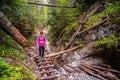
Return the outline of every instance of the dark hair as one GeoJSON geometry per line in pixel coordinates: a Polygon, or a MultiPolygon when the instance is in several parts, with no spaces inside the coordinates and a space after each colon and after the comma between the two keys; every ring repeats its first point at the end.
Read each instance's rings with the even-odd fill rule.
{"type": "Polygon", "coordinates": [[[40,34],[44,32],[42,31],[40,31],[40,34]]]}

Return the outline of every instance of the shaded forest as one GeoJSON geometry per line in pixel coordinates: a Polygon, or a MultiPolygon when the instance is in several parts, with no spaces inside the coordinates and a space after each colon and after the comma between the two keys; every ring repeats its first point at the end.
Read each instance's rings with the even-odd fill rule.
{"type": "MultiPolygon", "coordinates": [[[[64,0],[1,0],[0,3],[0,80],[41,80],[41,74],[36,63],[35,62],[32,57],[36,54],[34,52],[32,56],[31,51],[35,49],[30,47],[37,45],[35,44],[35,40],[36,34],[40,29],[42,29],[46,31],[45,35],[47,39],[52,47],[49,46],[51,50],[51,52],[46,51],[46,54],[50,54],[45,57],[50,57],[54,63],[58,68],[63,67],[67,72],[67,68],[62,66],[72,63],[73,61],[74,63],[74,56],[78,56],[82,53],[83,54],[90,54],[83,57],[82,60],[84,60],[84,58],[97,56],[98,58],[97,59],[101,58],[105,62],[103,63],[111,66],[110,70],[111,69],[113,68],[119,71],[120,69],[120,13],[120,1],[118,0],[64,0]],[[51,54],[51,53],[57,53],[52,55],[51,54]],[[88,49],[85,52],[84,49],[88,49]],[[70,54],[65,54],[68,53],[70,54]]],[[[103,75],[102,75],[104,78],[112,80],[111,75],[108,75],[107,78],[103,75]]],[[[120,79],[119,75],[118,74],[116,79],[114,76],[115,80],[116,80],[120,79]]],[[[83,71],[87,73],[83,68],[84,67],[77,67],[83,69],[83,71]]],[[[82,64],[82,66],[86,66],[88,64],[82,64]]],[[[66,78],[62,80],[67,80],[71,78],[66,78]]],[[[71,74],[66,74],[67,76],[71,74]]],[[[98,65],[100,64],[94,63],[98,65]]],[[[97,69],[93,69],[93,71],[95,70],[97,69]]],[[[72,79],[70,80],[74,80],[76,79],[72,79]]]]}

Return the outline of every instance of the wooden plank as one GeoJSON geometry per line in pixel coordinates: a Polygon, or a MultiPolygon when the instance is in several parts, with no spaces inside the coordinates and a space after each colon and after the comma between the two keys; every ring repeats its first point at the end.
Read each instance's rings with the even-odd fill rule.
{"type": "Polygon", "coordinates": [[[48,80],[53,79],[59,77],[59,75],[51,75],[53,76],[41,77],[41,80],[48,80]]]}
{"type": "Polygon", "coordinates": [[[51,65],[47,66],[39,67],[39,69],[50,68],[50,67],[54,67],[54,65],[51,65]]]}
{"type": "Polygon", "coordinates": [[[50,61],[46,61],[44,62],[40,62],[37,64],[38,66],[48,64],[48,63],[51,64],[53,63],[50,61]]]}
{"type": "Polygon", "coordinates": [[[71,48],[63,51],[52,54],[44,56],[47,58],[52,57],[63,54],[67,53],[71,51],[73,51],[79,48],[79,46],[78,46],[71,48]]]}
{"type": "Polygon", "coordinates": [[[57,70],[55,69],[47,71],[42,71],[41,74],[46,73],[55,72],[57,70]]]}
{"type": "MultiPolygon", "coordinates": [[[[47,74],[41,74],[42,77],[47,77],[47,74]]],[[[42,72],[47,71],[45,69],[41,69],[41,71],[44,71],[42,72]]],[[[44,66],[42,65],[41,65],[42,67],[44,66]]]]}

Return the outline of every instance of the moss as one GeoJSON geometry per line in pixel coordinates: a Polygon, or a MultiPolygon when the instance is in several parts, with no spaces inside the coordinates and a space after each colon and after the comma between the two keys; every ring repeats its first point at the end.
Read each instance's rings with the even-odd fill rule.
{"type": "Polygon", "coordinates": [[[30,70],[24,67],[23,67],[20,72],[21,72],[22,77],[23,76],[22,80],[28,80],[26,79],[32,80],[36,80],[33,76],[30,70]]]}
{"type": "Polygon", "coordinates": [[[120,23],[120,16],[119,11],[118,13],[110,14],[110,20],[108,20],[112,23],[110,24],[115,24],[120,23]]]}
{"type": "Polygon", "coordinates": [[[73,45],[78,46],[78,44],[81,48],[85,46],[85,44],[81,43],[76,41],[76,42],[73,43],[73,45]]]}
{"type": "Polygon", "coordinates": [[[78,27],[78,20],[77,20],[73,22],[62,31],[60,35],[62,36],[62,44],[65,45],[67,41],[68,42],[69,41],[71,37],[74,33],[78,27]]]}
{"type": "Polygon", "coordinates": [[[0,47],[0,56],[2,57],[6,57],[19,58],[20,60],[24,60],[24,55],[25,51],[24,50],[16,41],[11,38],[11,36],[10,36],[5,32],[1,29],[0,30],[0,41],[1,39],[0,44],[1,44],[0,47]]]}
{"type": "Polygon", "coordinates": [[[24,53],[23,55],[20,51],[13,48],[8,48],[4,46],[0,46],[0,55],[1,57],[5,57],[6,59],[6,57],[17,58],[21,60],[24,60],[24,53]]]}
{"type": "Polygon", "coordinates": [[[35,79],[32,75],[30,71],[31,70],[29,70],[26,68],[19,66],[15,66],[9,65],[6,61],[5,63],[4,59],[0,58],[0,80],[24,80],[28,79],[31,80],[35,80],[35,79]]]}
{"type": "MultiPolygon", "coordinates": [[[[5,58],[13,58],[11,59],[16,60],[16,62],[14,62],[10,63],[10,64],[4,61],[5,60],[0,58],[0,80],[35,80],[35,79],[32,75],[30,70],[28,69],[26,68],[28,67],[22,67],[22,65],[17,64],[17,59],[18,60],[23,63],[23,62],[25,58],[25,52],[23,48],[21,48],[23,47],[19,45],[16,41],[11,38],[11,36],[1,29],[0,30],[0,41],[1,39],[0,44],[1,44],[0,47],[0,57],[5,58]]],[[[25,62],[24,66],[26,64],[25,62]]]]}
{"type": "MultiPolygon", "coordinates": [[[[101,22],[105,17],[109,17],[110,14],[112,14],[116,13],[120,11],[120,3],[119,5],[120,1],[119,1],[117,2],[115,3],[117,4],[109,3],[106,9],[102,12],[94,15],[90,17],[90,19],[86,22],[85,27],[85,29],[96,25],[100,23],[98,22],[101,22]]],[[[115,21],[114,19],[116,18],[111,18],[111,22],[112,21],[116,22],[117,21],[118,23],[119,19],[118,17],[115,21]]]]}
{"type": "Polygon", "coordinates": [[[111,36],[104,38],[101,39],[95,42],[95,47],[104,47],[108,48],[115,47],[119,46],[120,37],[116,37],[115,35],[111,35],[111,36]]]}

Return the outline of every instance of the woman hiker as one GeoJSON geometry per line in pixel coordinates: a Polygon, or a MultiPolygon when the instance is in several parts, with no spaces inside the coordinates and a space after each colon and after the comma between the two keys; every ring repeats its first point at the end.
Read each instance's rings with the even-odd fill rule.
{"type": "Polygon", "coordinates": [[[46,38],[43,34],[43,31],[40,31],[40,34],[37,38],[37,46],[39,46],[39,54],[42,59],[44,58],[44,54],[46,42],[46,38]]]}

